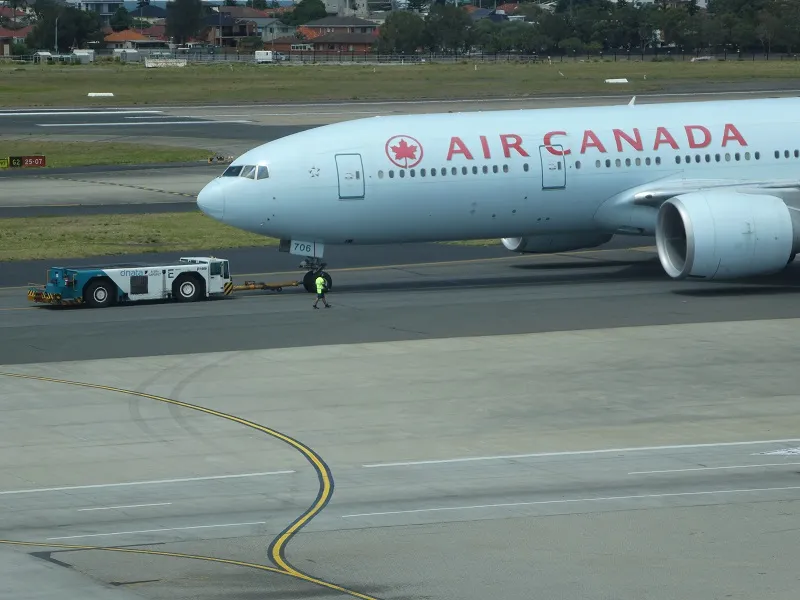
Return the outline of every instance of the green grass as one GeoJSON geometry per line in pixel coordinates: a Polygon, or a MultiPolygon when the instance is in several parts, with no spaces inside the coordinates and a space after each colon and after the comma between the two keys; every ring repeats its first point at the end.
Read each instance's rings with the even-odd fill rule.
{"type": "Polygon", "coordinates": [[[45,217],[0,219],[0,261],[79,258],[160,252],[217,249],[221,250],[240,247],[271,246],[277,245],[277,240],[252,234],[221,224],[198,212],[191,213],[128,215],[88,215],[73,217],[45,217]]]}
{"type": "MultiPolygon", "coordinates": [[[[73,217],[41,217],[0,219],[0,262],[44,259],[53,260],[161,252],[207,250],[223,251],[227,249],[249,247],[275,247],[279,240],[245,232],[217,222],[198,212],[123,215],[85,215],[73,217]]],[[[499,240],[471,240],[460,242],[446,242],[450,244],[477,246],[497,245],[499,240]]]]}
{"type": "Polygon", "coordinates": [[[800,77],[800,61],[714,61],[693,63],[679,60],[672,62],[603,61],[541,64],[481,63],[437,64],[366,66],[329,64],[325,65],[261,66],[250,64],[222,64],[190,65],[184,68],[145,69],[143,65],[103,63],[70,66],[50,65],[0,65],[0,107],[27,106],[98,106],[232,102],[254,102],[380,99],[508,97],[547,93],[577,93],[607,91],[641,92],[662,90],[682,84],[695,83],[788,79],[800,77]],[[87,98],[88,92],[113,92],[114,98],[87,98]],[[604,84],[606,78],[629,78],[630,84],[604,84]]]}
{"type": "Polygon", "coordinates": [[[197,149],[165,146],[99,142],[75,142],[21,141],[7,139],[0,141],[0,157],[38,155],[45,155],[47,168],[70,167],[96,165],[152,164],[182,162],[205,161],[213,154],[209,151],[197,149]]]}

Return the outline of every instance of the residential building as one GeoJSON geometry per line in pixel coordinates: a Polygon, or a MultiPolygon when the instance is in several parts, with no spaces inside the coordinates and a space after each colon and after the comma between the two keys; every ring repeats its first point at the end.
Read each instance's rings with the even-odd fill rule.
{"type": "Polygon", "coordinates": [[[104,37],[104,41],[106,49],[138,49],[139,47],[152,45],[153,40],[148,36],[130,29],[111,33],[104,37]]]}
{"type": "Polygon", "coordinates": [[[326,11],[329,15],[335,15],[340,17],[355,16],[364,18],[369,16],[370,12],[367,0],[323,0],[325,5],[326,11]]]}
{"type": "Polygon", "coordinates": [[[294,35],[296,28],[282,22],[277,18],[270,16],[271,12],[254,9],[246,6],[223,6],[218,9],[224,13],[241,20],[251,21],[255,23],[257,34],[265,43],[280,37],[294,35]]]}
{"type": "Polygon", "coordinates": [[[378,30],[378,25],[374,22],[354,16],[341,17],[337,16],[329,16],[324,18],[312,21],[304,25],[302,29],[311,31],[319,35],[323,35],[331,33],[350,33],[373,34],[378,30]]]}
{"type": "Polygon", "coordinates": [[[147,21],[153,23],[166,19],[167,13],[166,9],[152,4],[141,7],[130,8],[128,9],[129,13],[134,19],[147,21]]]}
{"type": "Polygon", "coordinates": [[[330,53],[357,53],[362,54],[366,52],[370,52],[377,41],[377,35],[374,33],[361,33],[333,32],[311,39],[315,52],[330,53]]]}
{"type": "Polygon", "coordinates": [[[6,43],[12,45],[15,43],[24,43],[28,35],[32,30],[34,26],[26,26],[26,27],[15,29],[4,28],[0,27],[0,40],[7,40],[1,43],[6,43]]]}
{"type": "Polygon", "coordinates": [[[259,37],[258,30],[256,23],[249,19],[238,19],[226,12],[222,12],[217,14],[208,16],[205,20],[205,28],[202,34],[198,37],[212,45],[235,48],[243,38],[254,37],[259,37]]]}

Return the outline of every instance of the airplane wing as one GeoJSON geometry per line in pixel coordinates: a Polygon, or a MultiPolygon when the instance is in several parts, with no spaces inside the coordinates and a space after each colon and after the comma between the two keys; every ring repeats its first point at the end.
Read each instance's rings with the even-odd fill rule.
{"type": "Polygon", "coordinates": [[[619,233],[626,233],[651,235],[655,232],[656,216],[661,205],[671,199],[691,193],[714,190],[729,190],[731,194],[765,194],[779,198],[794,210],[800,209],[800,179],[766,180],[738,179],[698,179],[686,178],[676,179],[669,177],[660,181],[655,181],[626,190],[614,196],[601,205],[595,214],[595,222],[619,233]]]}
{"type": "Polygon", "coordinates": [[[733,192],[760,191],[770,191],[777,194],[782,191],[787,192],[800,192],[800,179],[768,180],[694,179],[668,180],[661,184],[650,184],[630,190],[617,197],[617,200],[639,206],[646,206],[657,208],[665,201],[676,196],[688,193],[713,189],[727,188],[733,192]]]}

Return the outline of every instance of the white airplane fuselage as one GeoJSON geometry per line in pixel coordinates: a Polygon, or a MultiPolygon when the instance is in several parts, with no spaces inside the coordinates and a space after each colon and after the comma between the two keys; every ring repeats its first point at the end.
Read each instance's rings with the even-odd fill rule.
{"type": "MultiPolygon", "coordinates": [[[[202,190],[197,203],[207,215],[238,228],[278,239],[333,245],[362,245],[495,238],[503,238],[507,248],[517,251],[548,252],[598,246],[619,232],[655,235],[664,202],[683,198],[697,219],[721,220],[709,207],[732,198],[733,214],[766,196],[778,200],[788,216],[795,202],[800,171],[800,98],[770,99],[392,116],[352,120],[309,130],[258,146],[238,157],[226,171],[202,190]],[[242,177],[248,166],[266,166],[252,178],[242,177]]],[[[767,216],[742,217],[763,232],[763,220],[785,219],[780,207],[770,202],[767,216]]],[[[793,229],[777,228],[792,239],[778,246],[781,253],[788,242],[793,256],[797,244],[793,229]]],[[[705,234],[686,223],[692,235],[705,234]]]]}

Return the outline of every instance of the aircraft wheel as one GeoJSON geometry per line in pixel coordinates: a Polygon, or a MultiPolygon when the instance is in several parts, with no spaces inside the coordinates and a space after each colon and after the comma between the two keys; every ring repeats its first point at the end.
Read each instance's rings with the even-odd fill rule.
{"type": "Polygon", "coordinates": [[[312,271],[308,271],[303,278],[303,285],[305,289],[308,293],[316,293],[316,286],[315,281],[317,274],[312,271]]]}

